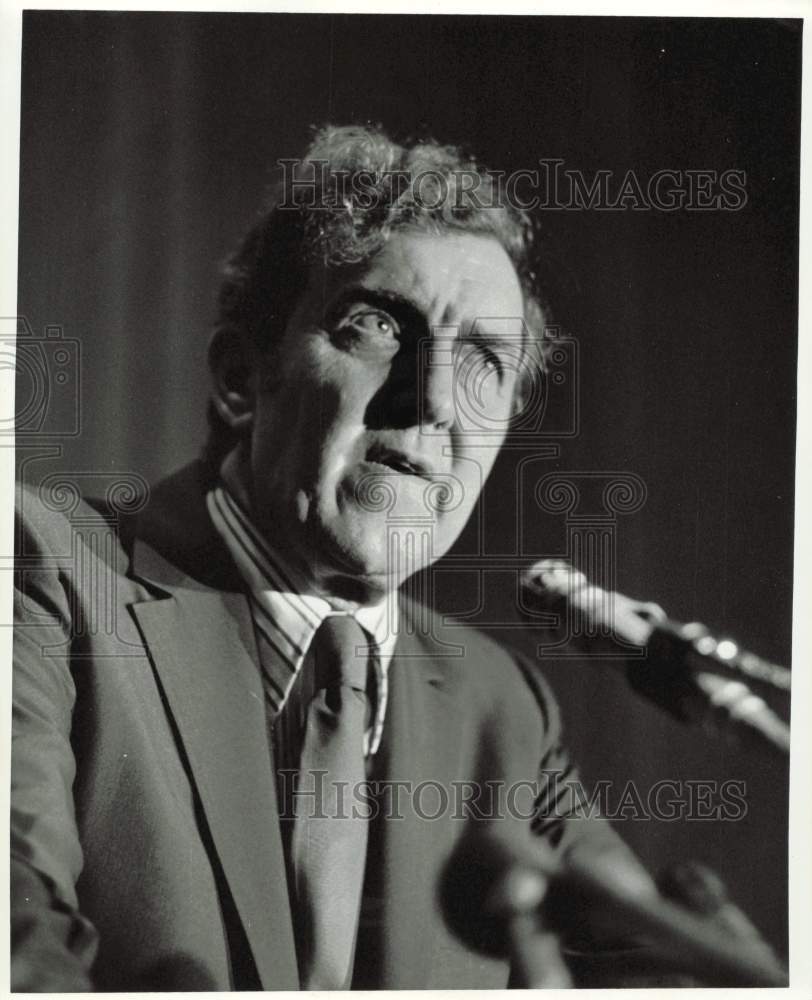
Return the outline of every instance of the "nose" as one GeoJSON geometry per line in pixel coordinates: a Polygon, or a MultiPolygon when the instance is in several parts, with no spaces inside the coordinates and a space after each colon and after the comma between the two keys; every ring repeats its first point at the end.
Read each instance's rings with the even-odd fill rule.
{"type": "Polygon", "coordinates": [[[453,424],[455,411],[455,368],[452,350],[452,343],[449,339],[433,338],[426,348],[419,369],[420,422],[422,426],[431,426],[439,428],[448,428],[453,424]]]}
{"type": "Polygon", "coordinates": [[[392,363],[388,377],[369,403],[365,414],[367,426],[373,428],[394,427],[403,428],[417,426],[443,428],[450,428],[455,420],[454,354],[452,348],[453,338],[430,337],[418,344],[403,347],[392,363]]]}

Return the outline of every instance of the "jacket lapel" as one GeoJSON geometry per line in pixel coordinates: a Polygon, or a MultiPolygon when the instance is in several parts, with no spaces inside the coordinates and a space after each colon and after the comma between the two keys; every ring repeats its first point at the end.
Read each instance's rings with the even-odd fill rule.
{"type": "MultiPolygon", "coordinates": [[[[199,468],[191,467],[158,488],[136,530],[132,573],[164,594],[132,606],[153,662],[196,786],[215,849],[245,931],[264,989],[299,989],[299,980],[264,703],[250,611],[238,577],[205,511],[199,468]]],[[[384,778],[392,789],[406,788],[395,804],[401,817],[376,823],[367,872],[371,911],[360,931],[355,986],[413,989],[428,987],[439,916],[437,894],[443,865],[458,832],[446,816],[428,819],[439,807],[436,788],[447,788],[461,772],[465,702],[461,688],[466,662],[415,625],[410,609],[404,604],[403,626],[390,669],[390,701],[374,777],[384,778]]]]}
{"type": "MultiPolygon", "coordinates": [[[[299,982],[276,799],[272,754],[269,744],[264,697],[249,605],[242,593],[205,586],[178,570],[179,559],[166,560],[150,545],[138,539],[133,552],[134,574],[161,589],[166,596],[133,604],[132,610],[145,640],[194,781],[216,853],[246,935],[262,985],[267,989],[299,989],[299,982]]],[[[206,514],[199,491],[194,505],[186,508],[188,536],[202,553],[208,550],[208,569],[221,558],[222,544],[198,522],[206,514]]],[[[153,507],[153,522],[165,523],[153,507]]]]}

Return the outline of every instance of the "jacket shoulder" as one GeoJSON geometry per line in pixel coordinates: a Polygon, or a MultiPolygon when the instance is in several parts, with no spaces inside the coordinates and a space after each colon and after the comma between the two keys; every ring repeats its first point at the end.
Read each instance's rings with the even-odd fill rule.
{"type": "MultiPolygon", "coordinates": [[[[428,626],[426,644],[433,649],[439,668],[451,675],[457,675],[467,692],[495,711],[502,709],[518,716],[537,717],[540,712],[545,732],[559,731],[560,718],[556,699],[538,664],[527,654],[508,641],[502,641],[478,628],[411,601],[404,601],[404,612],[413,622],[419,619],[428,626]]],[[[508,630],[511,637],[518,641],[521,634],[521,626],[517,624],[515,630],[508,630]]]]}
{"type": "Polygon", "coordinates": [[[95,555],[112,565],[120,572],[125,572],[128,565],[132,534],[132,519],[128,513],[118,513],[110,500],[85,499],[73,485],[63,480],[59,484],[47,489],[20,482],[15,487],[15,557],[19,567],[28,567],[46,557],[52,566],[62,568],[64,563],[75,558],[75,546],[81,542],[92,547],[95,555]]]}

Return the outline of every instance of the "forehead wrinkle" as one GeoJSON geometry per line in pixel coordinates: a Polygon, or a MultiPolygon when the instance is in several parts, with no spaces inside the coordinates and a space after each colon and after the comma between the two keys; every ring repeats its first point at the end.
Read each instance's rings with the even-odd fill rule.
{"type": "MultiPolygon", "coordinates": [[[[409,259],[408,266],[410,277],[409,296],[423,311],[430,326],[461,326],[470,324],[476,317],[469,314],[478,295],[485,299],[487,286],[483,281],[466,273],[466,268],[460,266],[459,260],[450,260],[437,263],[430,271],[422,270],[409,259]]],[[[473,255],[466,254],[465,264],[480,263],[473,255]]]]}
{"type": "Polygon", "coordinates": [[[505,309],[505,278],[507,274],[516,296],[516,308],[510,310],[520,317],[523,312],[523,296],[518,278],[507,254],[499,244],[487,237],[465,234],[461,237],[443,236],[439,245],[447,252],[437,255],[437,241],[422,234],[404,234],[399,241],[387,244],[365,267],[357,269],[354,283],[358,286],[389,293],[410,301],[422,313],[429,327],[444,326],[470,327],[477,319],[500,315],[505,309]],[[429,240],[435,245],[428,255],[420,252],[429,240]]]}
{"type": "Polygon", "coordinates": [[[456,296],[451,283],[457,269],[437,266],[430,270],[426,270],[420,266],[420,260],[413,260],[407,255],[399,254],[394,261],[380,260],[374,262],[363,283],[375,291],[392,293],[408,301],[423,314],[429,326],[445,323],[445,317],[456,296]],[[435,288],[437,273],[442,274],[441,288],[435,288]],[[376,262],[380,268],[380,278],[376,271],[376,262]]]}

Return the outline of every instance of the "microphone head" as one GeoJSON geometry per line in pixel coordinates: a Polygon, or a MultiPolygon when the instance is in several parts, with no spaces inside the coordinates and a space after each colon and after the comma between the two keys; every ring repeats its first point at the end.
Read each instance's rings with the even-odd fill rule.
{"type": "Polygon", "coordinates": [[[574,593],[588,584],[586,576],[574,568],[567,560],[556,558],[548,558],[536,562],[528,569],[523,572],[521,579],[521,589],[537,597],[546,597],[552,600],[558,598],[570,599],[574,593]]]}
{"type": "MultiPolygon", "coordinates": [[[[450,856],[442,872],[439,888],[440,904],[447,925],[457,937],[474,950],[493,957],[507,956],[510,950],[509,921],[513,916],[539,909],[547,889],[548,881],[544,870],[547,862],[544,845],[531,843],[529,829],[526,838],[521,836],[524,828],[497,831],[492,824],[483,829],[475,827],[464,835],[450,856]]],[[[550,872],[555,865],[552,860],[548,863],[550,872]]]]}

